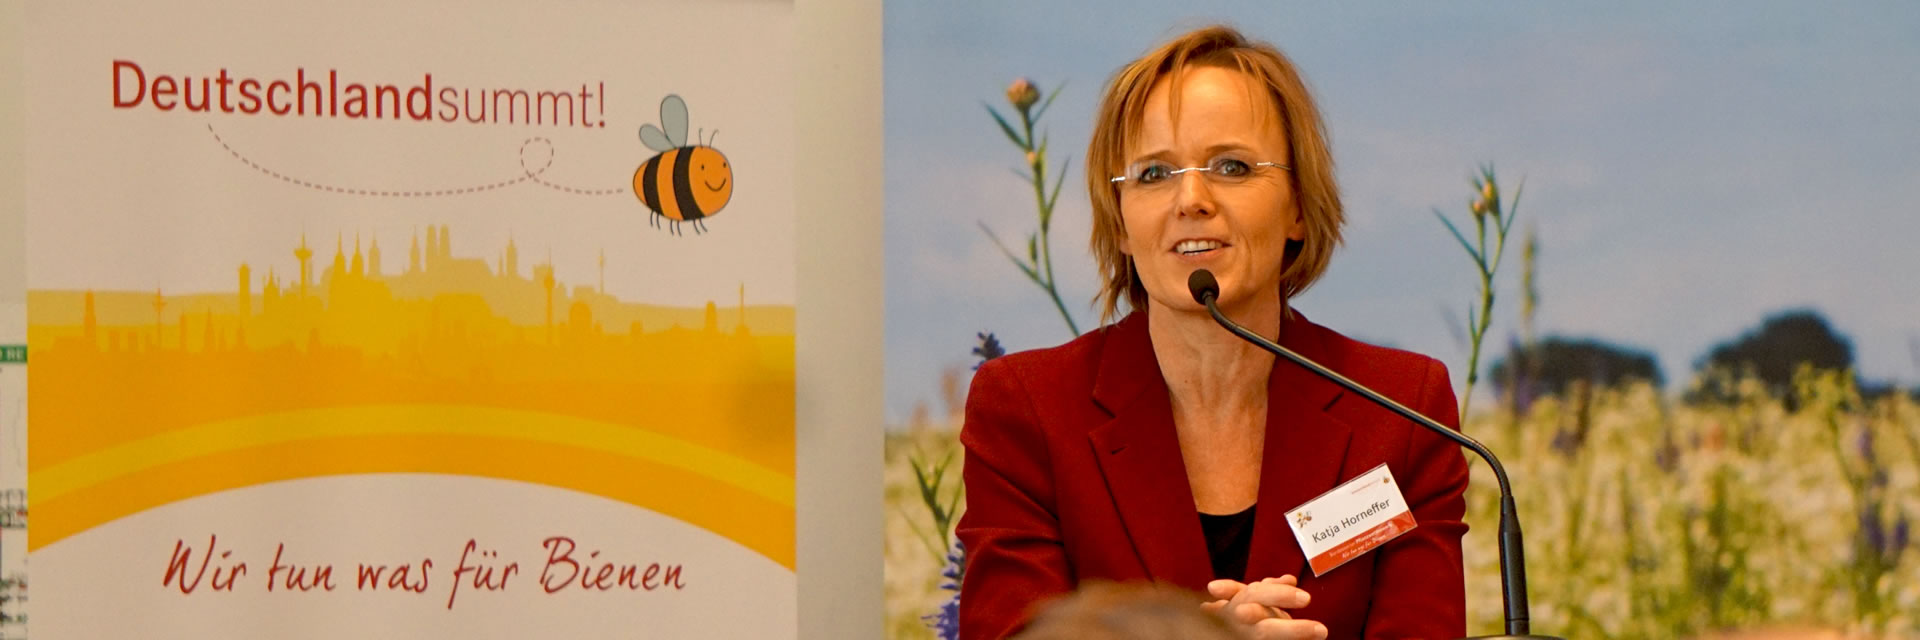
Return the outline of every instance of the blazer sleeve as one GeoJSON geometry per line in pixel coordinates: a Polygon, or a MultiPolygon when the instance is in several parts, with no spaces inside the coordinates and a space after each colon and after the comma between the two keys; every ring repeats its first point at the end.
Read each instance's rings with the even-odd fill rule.
{"type": "Polygon", "coordinates": [[[960,440],[965,449],[963,472],[967,507],[957,526],[957,535],[967,553],[959,607],[959,637],[965,639],[1004,638],[1025,626],[1035,604],[1072,590],[1073,583],[1058,521],[1046,439],[1038,423],[1033,403],[1012,362],[998,358],[979,367],[968,395],[960,440]]]}
{"type": "MultiPolygon", "coordinates": [[[[1396,468],[1404,495],[1417,520],[1417,528],[1384,546],[1376,563],[1372,603],[1367,616],[1365,637],[1371,639],[1431,638],[1444,639],[1465,637],[1464,585],[1462,538],[1466,530],[1464,493],[1469,479],[1464,453],[1457,444],[1418,425],[1409,423],[1410,434],[1403,464],[1396,468]]],[[[1457,404],[1445,365],[1430,359],[1414,408],[1454,430],[1460,429],[1457,404]]]]}

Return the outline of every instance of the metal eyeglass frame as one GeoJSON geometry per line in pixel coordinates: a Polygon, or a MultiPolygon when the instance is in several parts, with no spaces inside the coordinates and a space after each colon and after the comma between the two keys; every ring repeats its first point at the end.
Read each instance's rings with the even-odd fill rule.
{"type": "MultiPolygon", "coordinates": [[[[1216,171],[1217,167],[1207,166],[1199,166],[1174,169],[1168,171],[1169,180],[1184,173],[1195,172],[1207,173],[1216,171]]],[[[1274,162],[1249,162],[1249,168],[1270,167],[1277,168],[1284,171],[1292,171],[1292,166],[1274,162]]],[[[1123,175],[1110,178],[1110,183],[1119,183],[1132,182],[1145,185],[1127,175],[1123,175]]]]}

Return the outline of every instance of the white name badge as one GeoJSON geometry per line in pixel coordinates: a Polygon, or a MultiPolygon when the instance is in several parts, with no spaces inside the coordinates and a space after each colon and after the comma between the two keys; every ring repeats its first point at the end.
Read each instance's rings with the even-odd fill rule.
{"type": "Polygon", "coordinates": [[[1317,577],[1415,528],[1417,523],[1387,465],[1383,463],[1289,512],[1288,517],[1292,530],[1317,577]]]}

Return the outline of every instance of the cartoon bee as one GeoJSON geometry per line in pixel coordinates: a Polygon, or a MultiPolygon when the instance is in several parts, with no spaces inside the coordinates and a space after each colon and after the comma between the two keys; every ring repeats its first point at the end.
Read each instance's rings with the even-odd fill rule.
{"type": "Polygon", "coordinates": [[[658,228],[662,217],[667,218],[671,233],[679,235],[681,222],[691,222],[697,233],[706,232],[703,220],[720,212],[730,200],[733,189],[733,175],[727,158],[711,145],[717,131],[700,144],[687,145],[688,113],[684,100],[676,95],[667,95],[662,101],[660,111],[660,128],[648,123],[639,130],[639,138],[649,149],[658,152],[637,169],[632,180],[633,191],[641,202],[651,210],[650,225],[658,228]]]}

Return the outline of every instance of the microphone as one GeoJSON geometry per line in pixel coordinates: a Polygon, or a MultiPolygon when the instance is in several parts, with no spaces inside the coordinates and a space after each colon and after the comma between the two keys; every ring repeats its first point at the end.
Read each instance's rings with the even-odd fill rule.
{"type": "Polygon", "coordinates": [[[1501,496],[1501,509],[1498,537],[1505,617],[1505,635],[1477,637],[1484,640],[1511,639],[1562,640],[1556,637],[1531,635],[1522,536],[1515,503],[1507,474],[1497,457],[1479,441],[1447,427],[1328,368],[1310,360],[1245,328],[1226,317],[1216,304],[1220,289],[1215,277],[1209,270],[1201,269],[1191,273],[1187,284],[1194,300],[1206,307],[1216,322],[1237,336],[1328,380],[1471,450],[1488,463],[1497,480],[1501,496]]]}

